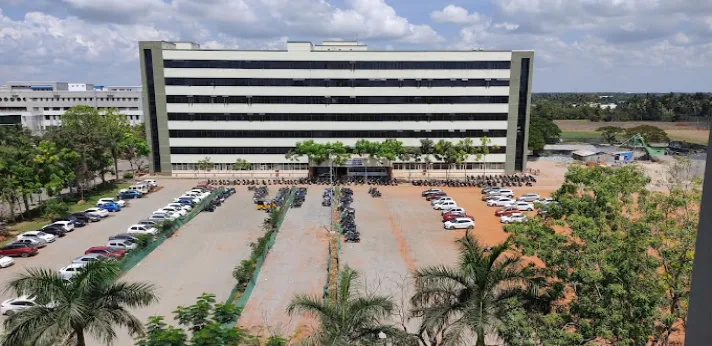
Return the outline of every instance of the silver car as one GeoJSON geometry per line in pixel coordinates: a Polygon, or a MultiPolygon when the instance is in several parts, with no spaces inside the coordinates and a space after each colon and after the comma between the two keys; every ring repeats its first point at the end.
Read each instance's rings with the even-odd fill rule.
{"type": "Polygon", "coordinates": [[[532,202],[540,200],[541,198],[538,194],[534,193],[525,193],[517,198],[518,201],[532,202]]]}
{"type": "Polygon", "coordinates": [[[72,263],[87,263],[92,261],[101,260],[116,260],[113,258],[94,253],[90,253],[76,258],[72,260],[72,263]]]}
{"type": "Polygon", "coordinates": [[[45,247],[47,245],[47,241],[43,239],[39,238],[36,239],[32,238],[20,238],[10,244],[24,244],[30,246],[30,247],[41,248],[45,247]]]}

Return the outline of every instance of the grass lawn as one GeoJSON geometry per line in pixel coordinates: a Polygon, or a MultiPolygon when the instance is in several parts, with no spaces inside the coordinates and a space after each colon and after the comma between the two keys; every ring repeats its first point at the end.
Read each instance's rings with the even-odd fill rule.
{"type": "Polygon", "coordinates": [[[601,134],[599,132],[591,131],[562,131],[561,136],[562,139],[581,138],[600,138],[601,134]]]}
{"type": "MultiPolygon", "coordinates": [[[[69,206],[69,213],[79,212],[95,206],[97,201],[101,198],[108,197],[114,198],[118,195],[118,191],[132,185],[130,183],[122,183],[86,193],[84,203],[80,203],[77,201],[66,201],[69,206]]],[[[9,226],[9,230],[19,233],[36,230],[47,224],[51,223],[51,220],[42,217],[35,218],[20,222],[9,226]]]]}

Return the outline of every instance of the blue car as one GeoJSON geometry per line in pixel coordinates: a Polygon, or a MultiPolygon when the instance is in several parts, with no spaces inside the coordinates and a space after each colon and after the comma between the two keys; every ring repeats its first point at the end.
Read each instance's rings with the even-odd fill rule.
{"type": "Polygon", "coordinates": [[[125,191],[118,194],[118,199],[131,199],[140,198],[143,196],[142,195],[139,191],[131,190],[129,191],[125,191]]]}
{"type": "Polygon", "coordinates": [[[175,201],[178,203],[180,203],[184,205],[192,206],[193,204],[194,203],[190,200],[186,199],[179,199],[175,201]]]}
{"type": "Polygon", "coordinates": [[[102,204],[101,208],[106,210],[110,212],[117,212],[121,210],[121,208],[118,204],[112,203],[106,203],[102,204]]]}

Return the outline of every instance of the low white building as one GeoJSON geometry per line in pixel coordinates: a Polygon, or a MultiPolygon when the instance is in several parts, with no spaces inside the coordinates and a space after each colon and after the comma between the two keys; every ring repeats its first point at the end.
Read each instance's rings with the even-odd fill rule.
{"type": "Polygon", "coordinates": [[[13,125],[20,124],[29,129],[35,134],[41,134],[49,127],[61,125],[61,117],[69,108],[79,105],[87,105],[99,109],[117,108],[120,113],[126,114],[128,122],[132,125],[143,123],[142,94],[140,86],[107,87],[84,83],[72,83],[52,81],[48,82],[37,81],[25,82],[9,82],[0,88],[0,125],[13,125]]]}

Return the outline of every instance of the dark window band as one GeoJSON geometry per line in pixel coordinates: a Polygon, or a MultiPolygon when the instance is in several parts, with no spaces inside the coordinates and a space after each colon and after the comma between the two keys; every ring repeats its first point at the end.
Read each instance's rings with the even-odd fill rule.
{"type": "Polygon", "coordinates": [[[152,154],[153,162],[154,172],[161,172],[160,151],[157,117],[154,75],[152,60],[152,51],[148,48],[143,50],[145,65],[145,78],[148,88],[148,101],[149,107],[148,111],[151,139],[152,154]]]}
{"type": "Polygon", "coordinates": [[[354,62],[346,61],[248,61],[226,60],[164,60],[164,68],[210,68],[233,69],[269,69],[338,70],[471,70],[510,69],[511,61],[433,61],[415,62],[407,61],[358,61],[354,62]]]}
{"type": "MultiPolygon", "coordinates": [[[[254,154],[258,155],[263,154],[286,154],[294,147],[171,147],[171,154],[187,154],[210,155],[216,155],[241,154],[245,155],[254,154]]],[[[490,154],[501,154],[506,153],[506,146],[500,147],[490,147],[490,154]]]]}
{"type": "Polygon", "coordinates": [[[495,138],[506,137],[507,130],[492,130],[488,131],[480,130],[451,131],[447,130],[417,131],[409,130],[399,131],[395,130],[367,131],[293,131],[271,130],[169,130],[170,138],[458,138],[481,137],[485,136],[495,138]]]}
{"type": "Polygon", "coordinates": [[[166,78],[166,85],[183,86],[266,86],[305,87],[481,87],[509,86],[509,80],[502,80],[494,79],[490,80],[482,79],[424,79],[420,80],[412,79],[272,79],[250,78],[166,78]]]}
{"type": "Polygon", "coordinates": [[[392,96],[364,96],[360,97],[340,96],[325,97],[323,96],[250,96],[196,96],[168,95],[166,97],[167,103],[199,103],[244,104],[504,104],[508,103],[508,96],[392,96]]]}
{"type": "Polygon", "coordinates": [[[508,113],[485,113],[451,114],[414,114],[410,113],[400,114],[299,114],[281,113],[259,114],[230,113],[226,114],[220,113],[200,113],[196,114],[184,113],[168,113],[168,120],[173,121],[504,121],[508,119],[508,113]]]}

